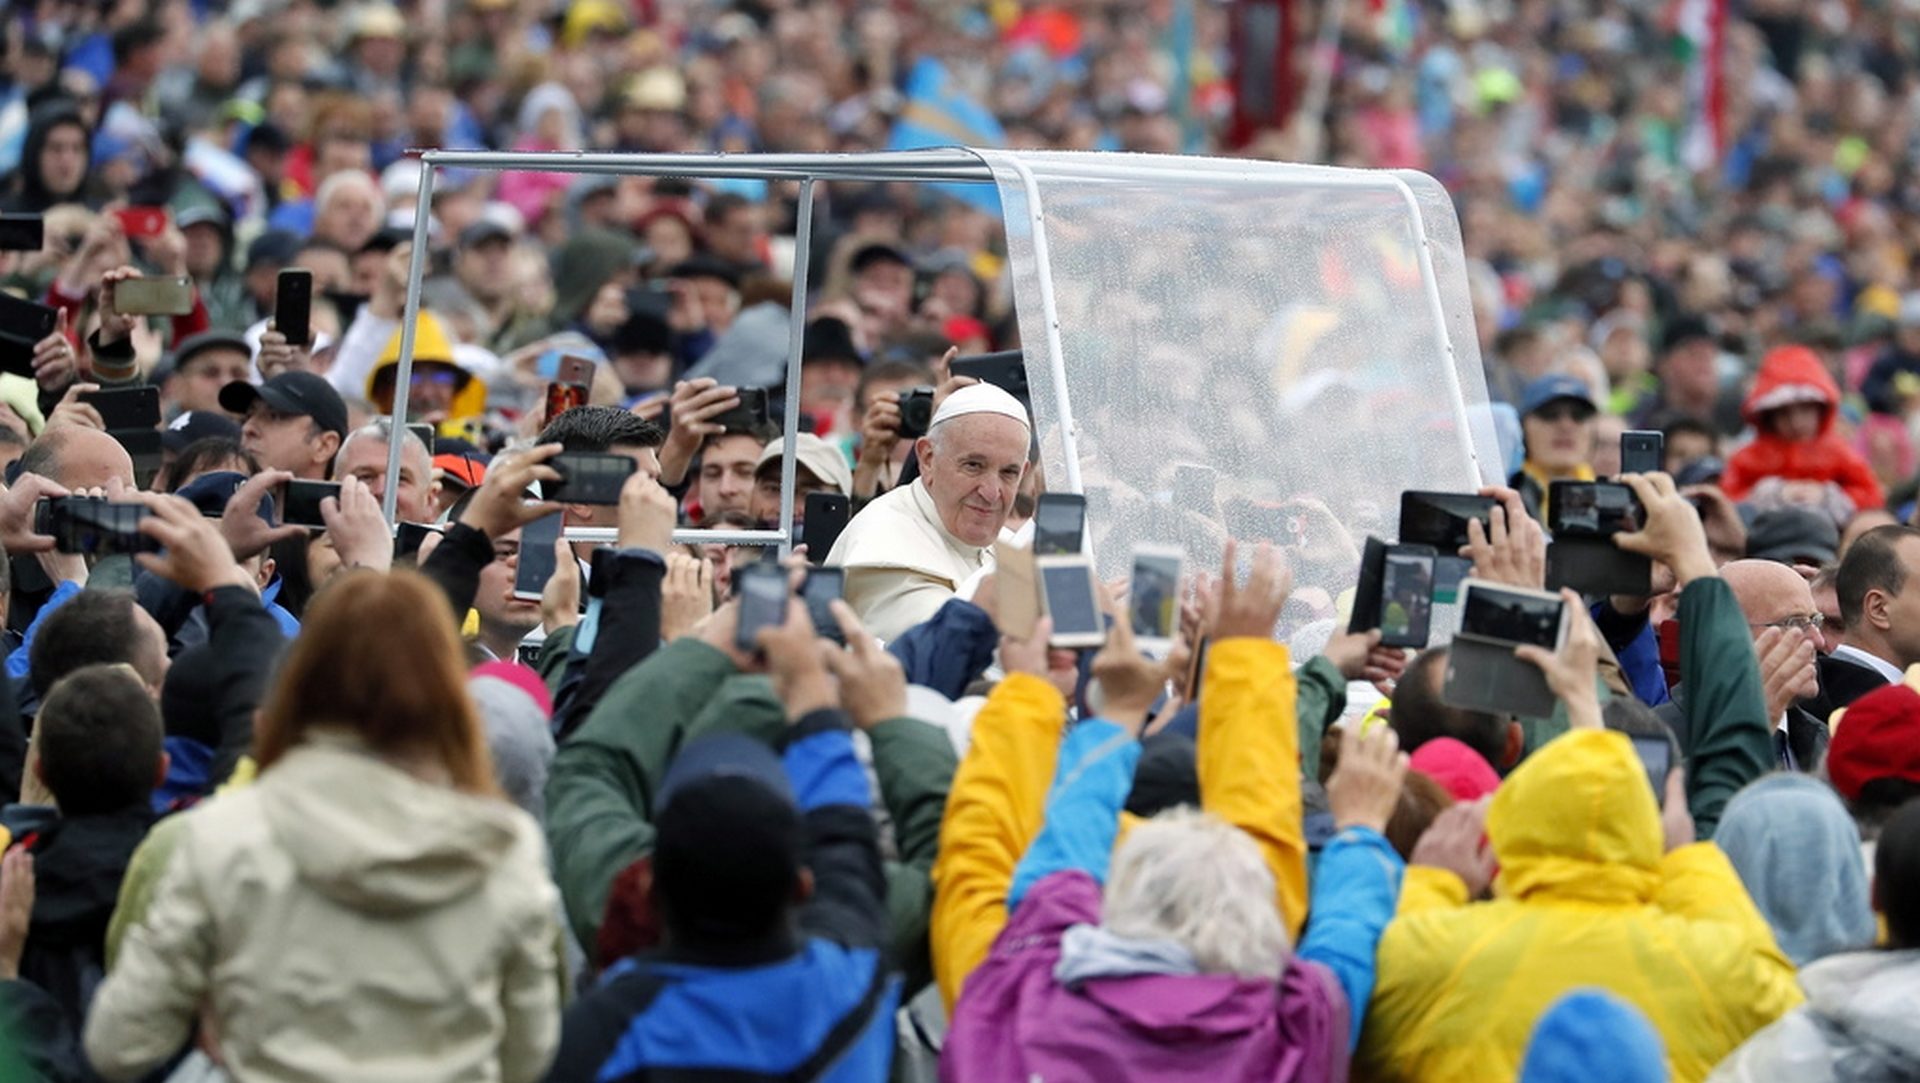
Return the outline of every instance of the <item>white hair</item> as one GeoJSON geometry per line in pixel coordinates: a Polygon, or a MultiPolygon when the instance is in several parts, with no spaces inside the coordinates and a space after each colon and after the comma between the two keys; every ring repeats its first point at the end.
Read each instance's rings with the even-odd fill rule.
{"type": "Polygon", "coordinates": [[[1134,828],[1114,853],[1102,903],[1102,924],[1109,932],[1129,938],[1173,940],[1192,953],[1204,973],[1224,973],[1275,980],[1283,973],[1290,940],[1277,909],[1275,879],[1253,840],[1237,828],[1210,814],[1183,807],[1169,810],[1134,828]]]}
{"type": "Polygon", "coordinates": [[[365,196],[370,205],[377,209],[385,209],[386,202],[378,184],[369,176],[357,170],[346,170],[329,175],[321,184],[315,194],[313,204],[317,217],[337,198],[349,189],[356,189],[365,196]]]}
{"type": "MultiPolygon", "coordinates": [[[[345,461],[350,445],[363,438],[385,445],[390,444],[393,429],[391,417],[378,417],[347,435],[336,454],[334,466],[337,475],[340,464],[345,461]]],[[[409,428],[403,435],[403,454],[416,458],[422,471],[421,478],[423,482],[430,479],[432,474],[432,455],[426,444],[409,428]]]]}

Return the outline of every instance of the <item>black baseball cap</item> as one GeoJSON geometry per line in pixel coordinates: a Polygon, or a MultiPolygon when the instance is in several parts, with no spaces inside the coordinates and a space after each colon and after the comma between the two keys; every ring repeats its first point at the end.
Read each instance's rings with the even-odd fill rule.
{"type": "Polygon", "coordinates": [[[264,401],[269,408],[281,413],[310,417],[325,430],[345,436],[348,426],[348,412],[342,398],[326,379],[309,372],[282,372],[257,387],[245,381],[235,381],[222,388],[219,395],[220,407],[236,415],[245,416],[256,401],[264,401]]]}
{"type": "Polygon", "coordinates": [[[164,450],[177,454],[193,443],[203,439],[220,438],[238,441],[241,435],[240,426],[228,417],[214,411],[200,410],[183,413],[173,420],[160,434],[164,450]]]}

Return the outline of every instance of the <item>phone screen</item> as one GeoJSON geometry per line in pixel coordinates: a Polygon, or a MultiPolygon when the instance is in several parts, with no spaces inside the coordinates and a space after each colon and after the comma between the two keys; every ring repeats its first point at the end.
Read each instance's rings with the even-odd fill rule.
{"type": "Polygon", "coordinates": [[[1557,596],[1536,595],[1481,585],[1467,587],[1460,626],[1463,632],[1520,645],[1533,645],[1552,650],[1557,648],[1565,601],[1557,596]]]}
{"type": "Polygon", "coordinates": [[[1382,579],[1380,628],[1384,647],[1424,646],[1429,638],[1435,556],[1431,553],[1414,553],[1396,547],[1388,550],[1385,557],[1382,579]]]}
{"type": "Polygon", "coordinates": [[[325,525],[320,506],[322,501],[329,496],[338,497],[340,483],[303,480],[294,480],[287,483],[285,494],[284,522],[289,525],[299,525],[323,530],[325,525]]]}
{"type": "Polygon", "coordinates": [[[1092,579],[1086,566],[1081,563],[1041,567],[1041,578],[1049,616],[1053,619],[1053,636],[1100,634],[1104,628],[1092,588],[1092,579]]]}
{"type": "Polygon", "coordinates": [[[1666,791],[1666,780],[1671,769],[1672,747],[1667,741],[1661,737],[1630,735],[1630,739],[1636,753],[1642,762],[1657,802],[1662,804],[1666,791]]]}
{"type": "Polygon", "coordinates": [[[1072,554],[1080,552],[1085,519],[1086,505],[1084,498],[1075,494],[1045,493],[1038,498],[1034,519],[1035,523],[1034,552],[1038,555],[1072,554]]]}
{"type": "Polygon", "coordinates": [[[555,512],[527,524],[522,528],[519,554],[513,593],[516,598],[537,599],[542,596],[545,585],[557,570],[555,544],[561,535],[564,523],[564,512],[555,512]]]}
{"type": "Polygon", "coordinates": [[[615,505],[619,503],[621,488],[637,468],[634,460],[627,456],[618,454],[574,452],[559,454],[548,463],[563,476],[560,482],[547,484],[546,498],[578,504],[615,505]]]}
{"type": "Polygon", "coordinates": [[[1129,602],[1132,631],[1137,637],[1170,640],[1177,630],[1179,603],[1178,591],[1181,562],[1178,554],[1136,553],[1134,557],[1129,602]]]}
{"type": "Polygon", "coordinates": [[[1467,527],[1469,520],[1477,518],[1484,524],[1489,522],[1494,500],[1474,494],[1409,491],[1402,494],[1400,514],[1399,537],[1401,542],[1429,545],[1447,554],[1455,554],[1468,542],[1467,527]]]}
{"type": "Polygon", "coordinates": [[[1550,505],[1549,528],[1555,535],[1608,537],[1621,532],[1631,533],[1640,529],[1641,507],[1632,489],[1624,484],[1608,482],[1554,482],[1550,488],[1550,505]]]}
{"type": "Polygon", "coordinates": [[[844,582],[844,570],[839,568],[812,568],[803,584],[801,595],[818,634],[835,642],[845,642],[837,620],[831,611],[830,603],[842,597],[844,582]]]}
{"type": "Polygon", "coordinates": [[[758,652],[757,635],[762,628],[781,625],[785,619],[789,594],[786,570],[775,564],[756,563],[743,568],[739,576],[739,605],[735,644],[742,652],[758,652]]]}

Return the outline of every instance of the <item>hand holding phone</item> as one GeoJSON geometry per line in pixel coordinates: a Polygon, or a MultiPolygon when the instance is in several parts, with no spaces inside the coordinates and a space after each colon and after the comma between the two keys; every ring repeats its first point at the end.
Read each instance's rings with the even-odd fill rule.
{"type": "Polygon", "coordinates": [[[1574,728],[1603,728],[1596,686],[1601,646],[1601,637],[1578,594],[1571,590],[1563,590],[1560,595],[1562,602],[1561,645],[1551,651],[1539,642],[1525,643],[1515,648],[1515,657],[1539,669],[1551,691],[1567,706],[1570,725],[1574,728]]]}
{"type": "Polygon", "coordinates": [[[1172,642],[1178,630],[1181,574],[1183,555],[1180,550],[1169,547],[1143,547],[1135,549],[1128,600],[1129,624],[1139,650],[1150,655],[1163,656],[1172,649],[1172,642]]]}
{"type": "Polygon", "coordinates": [[[311,303],[313,292],[313,275],[311,270],[300,268],[286,268],[279,272],[276,285],[274,327],[294,347],[306,349],[311,343],[311,303]]]}
{"type": "Polygon", "coordinates": [[[1033,550],[1036,556],[1044,556],[1081,553],[1086,520],[1086,498],[1077,494],[1048,492],[1038,496],[1034,518],[1035,525],[1033,550]]]}
{"type": "Polygon", "coordinates": [[[622,487],[637,468],[633,459],[625,455],[609,453],[563,452],[546,463],[561,475],[561,481],[545,484],[543,495],[547,501],[591,505],[619,505],[622,487]]]}
{"type": "Polygon", "coordinates": [[[787,571],[776,563],[756,562],[740,569],[737,577],[739,596],[734,648],[744,654],[757,656],[760,652],[758,638],[762,629],[779,626],[785,622],[790,596],[787,571]]]}
{"type": "Polygon", "coordinates": [[[558,559],[556,544],[564,527],[564,512],[553,512],[521,527],[521,538],[513,592],[515,599],[537,601],[541,599],[547,582],[556,572],[558,559]]]}
{"type": "Polygon", "coordinates": [[[1560,699],[1539,667],[1517,655],[1516,648],[1535,647],[1551,656],[1558,653],[1567,638],[1569,604],[1565,596],[1471,579],[1462,584],[1461,628],[1450,645],[1441,700],[1459,708],[1536,718],[1550,717],[1560,699]]]}
{"type": "Polygon", "coordinates": [[[126,315],[161,315],[176,316],[187,315],[193,311],[194,291],[192,280],[186,276],[143,276],[123,279],[114,286],[113,307],[118,313],[126,315]]]}
{"type": "Polygon", "coordinates": [[[1645,474],[1664,470],[1664,433],[1657,430],[1630,430],[1622,433],[1620,440],[1621,474],[1645,474]]]}

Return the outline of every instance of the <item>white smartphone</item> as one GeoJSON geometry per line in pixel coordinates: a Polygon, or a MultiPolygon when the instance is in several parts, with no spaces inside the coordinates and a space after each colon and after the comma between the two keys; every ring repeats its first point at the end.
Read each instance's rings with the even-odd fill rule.
{"type": "Polygon", "coordinates": [[[1560,594],[1515,587],[1470,578],[1462,582],[1462,607],[1459,633],[1514,645],[1533,645],[1557,652],[1565,642],[1569,626],[1569,612],[1560,594]]]}
{"type": "Polygon", "coordinates": [[[1183,551],[1172,547],[1143,545],[1134,549],[1128,607],[1131,627],[1138,648],[1148,656],[1163,657],[1172,649],[1172,642],[1178,630],[1180,589],[1183,558],[1183,551]]]}
{"type": "Polygon", "coordinates": [[[1083,554],[1038,557],[1036,563],[1046,615],[1054,622],[1049,646],[1066,649],[1100,647],[1106,640],[1106,627],[1099,604],[1091,560],[1083,554]]]}

